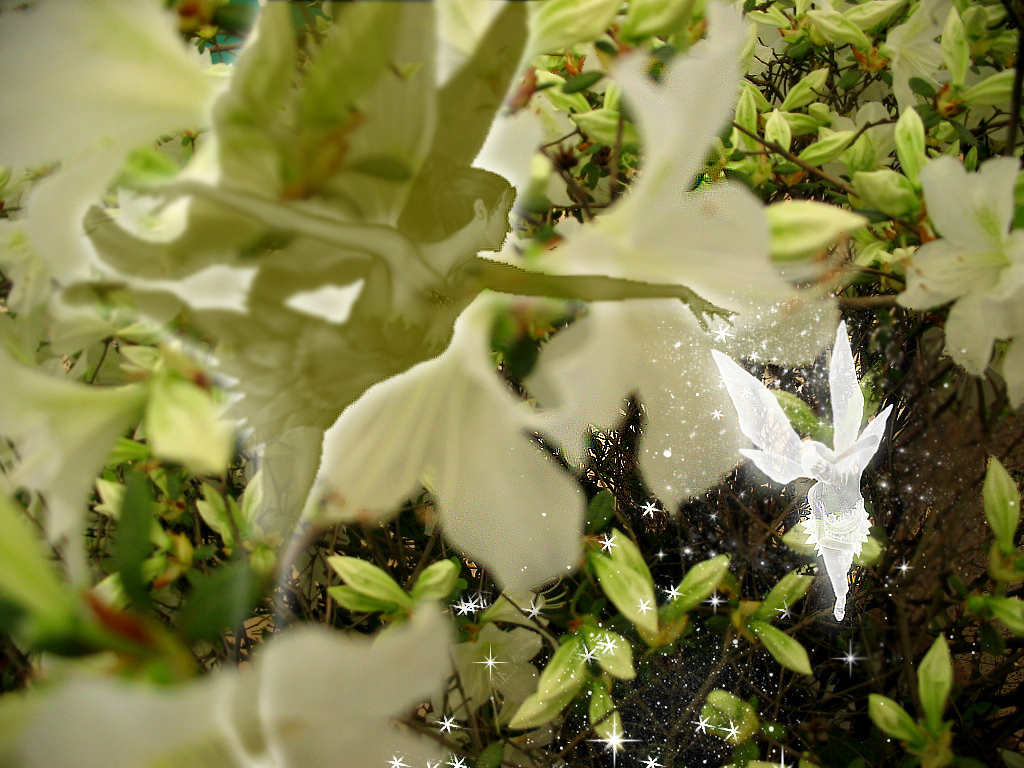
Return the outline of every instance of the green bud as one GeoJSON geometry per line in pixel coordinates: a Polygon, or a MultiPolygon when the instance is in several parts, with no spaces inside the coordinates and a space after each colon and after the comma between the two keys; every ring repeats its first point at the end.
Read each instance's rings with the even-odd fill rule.
{"type": "Polygon", "coordinates": [[[817,121],[822,126],[827,126],[831,124],[832,120],[832,112],[828,105],[820,102],[813,102],[807,106],[807,113],[817,121]]]}
{"type": "Polygon", "coordinates": [[[829,7],[828,10],[816,10],[808,11],[806,15],[817,32],[827,41],[837,45],[849,44],[861,50],[867,50],[871,48],[871,43],[865,34],[854,22],[829,7]]]}
{"type": "Polygon", "coordinates": [[[920,199],[909,179],[904,175],[888,169],[875,171],[854,173],[853,185],[858,195],[868,207],[876,209],[894,218],[912,217],[920,205],[920,199]]]}
{"type": "MultiPolygon", "coordinates": [[[[615,146],[618,131],[620,112],[602,108],[579,114],[573,114],[569,116],[587,137],[594,141],[610,146],[615,146]]],[[[622,146],[634,148],[639,147],[639,139],[634,127],[629,121],[625,121],[622,130],[622,146]]]]}
{"type": "Polygon", "coordinates": [[[962,93],[961,97],[968,106],[1004,106],[1009,104],[1012,92],[1014,76],[1014,69],[1007,69],[994,74],[968,88],[962,93]]]}
{"type": "Polygon", "coordinates": [[[895,131],[895,140],[897,153],[903,172],[915,187],[919,186],[918,178],[920,170],[928,159],[925,150],[926,135],[923,123],[916,109],[909,108],[900,115],[895,131]]]}
{"type": "Polygon", "coordinates": [[[449,596],[455,589],[458,580],[459,568],[450,560],[444,560],[433,563],[420,574],[410,591],[413,600],[424,600],[428,599],[443,600],[449,596]]]}
{"type": "Polygon", "coordinates": [[[857,133],[852,130],[822,133],[828,129],[820,129],[821,137],[814,143],[807,146],[799,155],[800,159],[815,166],[821,166],[838,158],[848,147],[850,142],[857,133]]]}
{"type": "Polygon", "coordinates": [[[622,32],[625,39],[632,40],[661,35],[670,35],[684,28],[689,22],[696,0],[631,0],[622,32]]]}
{"type": "Polygon", "coordinates": [[[714,690],[709,694],[701,711],[701,718],[708,723],[708,729],[734,746],[751,738],[758,732],[759,722],[756,713],[751,705],[728,691],[722,690],[714,690]]]}
{"type": "Polygon", "coordinates": [[[751,631],[780,665],[795,672],[806,675],[813,675],[806,651],[798,641],[780,630],[764,621],[750,621],[749,627],[751,631]]]}
{"type": "Polygon", "coordinates": [[[824,88],[829,71],[827,67],[814,70],[806,75],[789,90],[779,108],[783,112],[791,111],[806,106],[817,99],[819,94],[824,88]]]}
{"type": "Polygon", "coordinates": [[[768,141],[776,142],[786,150],[790,149],[792,138],[792,132],[789,125],[783,117],[778,109],[774,109],[768,117],[766,121],[764,133],[765,137],[768,141]]]}
{"type": "Polygon", "coordinates": [[[327,563],[332,567],[351,589],[364,597],[399,607],[413,608],[413,600],[385,571],[373,564],[359,558],[338,555],[327,558],[327,563]]]}
{"type": "Polygon", "coordinates": [[[566,93],[561,89],[566,80],[557,74],[538,68],[535,72],[538,87],[554,84],[544,89],[543,94],[557,110],[567,113],[585,113],[591,111],[591,106],[582,93],[566,93]]]}
{"type": "Polygon", "coordinates": [[[537,692],[548,700],[569,692],[570,698],[578,692],[587,678],[586,663],[583,657],[583,636],[577,633],[569,637],[554,654],[540,675],[537,692]]]}
{"type": "MultiPolygon", "coordinates": [[[[756,102],[751,89],[744,87],[741,91],[737,103],[735,115],[735,122],[755,135],[758,131],[758,111],[756,102]]],[[[734,129],[735,138],[733,143],[749,151],[755,149],[759,146],[753,138],[734,129]]]]}
{"type": "Polygon", "coordinates": [[[941,46],[946,67],[950,74],[952,85],[962,87],[970,61],[970,50],[969,43],[963,23],[959,14],[955,8],[951,8],[941,36],[941,46]]]}
{"type": "Polygon", "coordinates": [[[941,731],[942,716],[952,685],[953,670],[949,652],[944,636],[938,635],[917,670],[918,687],[922,706],[925,712],[926,722],[933,732],[937,733],[941,731]]]}
{"type": "Polygon", "coordinates": [[[873,0],[873,2],[868,2],[851,7],[842,14],[844,18],[851,22],[859,28],[866,31],[874,28],[885,22],[905,5],[906,0],[873,0]]]}
{"type": "Polygon", "coordinates": [[[550,697],[538,692],[527,697],[516,711],[508,725],[513,729],[530,729],[539,727],[555,719],[561,712],[575,697],[576,691],[566,691],[550,697]]]}
{"type": "Polygon", "coordinates": [[[816,119],[810,115],[797,112],[781,112],[782,117],[788,125],[793,136],[799,136],[815,133],[819,130],[819,125],[816,119]]]}
{"type": "Polygon", "coordinates": [[[1020,494],[1015,483],[1000,462],[994,456],[989,462],[983,487],[984,513],[995,538],[1003,552],[1010,553],[1016,550],[1015,537],[1020,517],[1020,494]]]}
{"type": "Polygon", "coordinates": [[[555,53],[576,44],[593,40],[603,34],[620,8],[620,0],[550,0],[540,5],[530,22],[531,38],[529,49],[534,55],[544,53],[555,53]]]}
{"type": "Polygon", "coordinates": [[[868,221],[864,217],[833,205],[812,201],[786,201],[765,207],[771,234],[771,259],[782,261],[795,261],[812,256],[833,245],[840,236],[864,225],[868,221]]]}
{"type": "Polygon", "coordinates": [[[961,18],[965,28],[966,35],[971,39],[979,39],[986,36],[989,19],[985,8],[979,5],[972,5],[962,12],[961,18]]]}
{"type": "Polygon", "coordinates": [[[349,611],[356,613],[390,613],[396,609],[395,603],[368,597],[352,587],[346,586],[334,586],[327,589],[327,594],[342,607],[349,611]]]}
{"type": "Polygon", "coordinates": [[[865,132],[849,147],[839,155],[838,160],[846,164],[851,173],[873,170],[877,165],[877,149],[873,138],[869,132],[865,132]]]}

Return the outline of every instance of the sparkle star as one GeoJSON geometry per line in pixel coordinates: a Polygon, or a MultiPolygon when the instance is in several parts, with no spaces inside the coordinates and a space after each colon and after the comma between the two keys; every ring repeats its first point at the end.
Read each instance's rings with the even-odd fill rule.
{"type": "Polygon", "coordinates": [[[681,594],[677,585],[669,588],[664,588],[663,590],[671,601],[677,598],[681,594]]]}
{"type": "Polygon", "coordinates": [[[852,639],[848,644],[848,650],[842,657],[832,657],[836,660],[841,660],[848,668],[849,675],[852,676],[852,669],[855,663],[860,660],[863,660],[867,657],[861,657],[854,655],[852,648],[852,639]]]}
{"type": "Polygon", "coordinates": [[[403,762],[401,758],[393,756],[389,761],[389,768],[411,768],[403,762]]]}
{"type": "Polygon", "coordinates": [[[739,729],[735,724],[730,721],[729,728],[725,730],[728,739],[735,739],[738,737],[739,729]]]}
{"type": "Polygon", "coordinates": [[[712,419],[714,420],[718,420],[722,418],[723,414],[720,410],[717,409],[712,412],[712,419]]]}
{"type": "Polygon", "coordinates": [[[509,663],[502,661],[497,661],[493,654],[490,644],[488,647],[488,655],[486,656],[484,661],[478,661],[474,663],[487,665],[489,679],[497,664],[509,663]]]}
{"type": "Polygon", "coordinates": [[[639,741],[638,739],[628,739],[624,738],[624,733],[619,732],[617,723],[613,723],[612,732],[607,738],[589,739],[591,741],[597,741],[605,744],[605,751],[611,750],[613,754],[613,768],[616,764],[617,752],[622,749],[624,743],[639,741]]]}
{"type": "Polygon", "coordinates": [[[784,745],[781,749],[780,757],[778,765],[778,768],[791,768],[791,764],[787,764],[784,760],[785,750],[784,745]]]}
{"type": "Polygon", "coordinates": [[[791,614],[790,610],[787,605],[784,604],[783,608],[776,608],[775,611],[779,614],[779,618],[789,618],[791,614]]]}
{"type": "Polygon", "coordinates": [[[529,607],[526,614],[529,619],[534,619],[538,617],[541,610],[540,607],[535,605],[535,601],[531,599],[529,607]]]}
{"type": "Polygon", "coordinates": [[[474,612],[475,608],[474,603],[463,600],[459,600],[454,606],[459,615],[466,615],[474,612]]]}
{"type": "Polygon", "coordinates": [[[454,717],[449,717],[445,716],[439,722],[440,732],[445,733],[450,732],[451,729],[461,727],[456,724],[454,717]]]}
{"type": "Polygon", "coordinates": [[[914,569],[904,558],[901,563],[897,568],[900,572],[900,576],[905,576],[908,571],[914,569]]]}
{"type": "Polygon", "coordinates": [[[456,756],[452,755],[450,760],[445,764],[452,768],[466,768],[466,765],[461,757],[456,756]]]}
{"type": "Polygon", "coordinates": [[[602,551],[611,552],[612,547],[618,546],[612,537],[606,534],[605,534],[602,541],[601,546],[602,551]]]}
{"type": "Polygon", "coordinates": [[[717,608],[726,602],[724,599],[718,596],[717,592],[714,592],[711,597],[706,600],[705,602],[709,603],[713,608],[714,613],[717,614],[717,608]]]}
{"type": "Polygon", "coordinates": [[[654,516],[657,511],[657,506],[651,502],[646,502],[642,507],[643,517],[654,516]]]}
{"type": "Polygon", "coordinates": [[[735,334],[732,332],[727,324],[723,322],[719,328],[714,333],[715,337],[715,341],[719,343],[724,342],[728,338],[734,338],[735,334]]]}
{"type": "Polygon", "coordinates": [[[697,721],[691,721],[697,725],[695,730],[699,733],[707,733],[707,728],[710,724],[710,721],[704,718],[703,715],[699,715],[697,721]]]}
{"type": "Polygon", "coordinates": [[[638,609],[644,615],[652,609],[650,603],[652,601],[644,599],[639,602],[638,609]]]}
{"type": "Polygon", "coordinates": [[[599,650],[603,653],[608,654],[614,653],[617,649],[616,643],[615,639],[609,636],[605,638],[598,643],[599,650]]]}
{"type": "Polygon", "coordinates": [[[663,768],[661,764],[657,762],[654,757],[645,758],[644,764],[642,768],[663,768]]]}

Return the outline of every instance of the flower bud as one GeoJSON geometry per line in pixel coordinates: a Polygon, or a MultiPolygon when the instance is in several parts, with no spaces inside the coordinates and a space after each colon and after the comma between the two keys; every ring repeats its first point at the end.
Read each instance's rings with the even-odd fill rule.
{"type": "Polygon", "coordinates": [[[920,199],[911,182],[906,176],[888,169],[876,171],[855,173],[853,179],[854,187],[858,195],[868,207],[878,210],[894,218],[911,217],[920,208],[920,199]]]}

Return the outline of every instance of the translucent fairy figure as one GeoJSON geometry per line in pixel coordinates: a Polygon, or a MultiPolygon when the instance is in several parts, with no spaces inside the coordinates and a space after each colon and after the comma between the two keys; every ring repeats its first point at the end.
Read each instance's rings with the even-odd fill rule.
{"type": "Polygon", "coordinates": [[[816,481],[809,490],[807,497],[813,520],[810,542],[822,558],[835,596],[834,616],[838,620],[844,619],[848,585],[848,573],[854,558],[867,540],[870,523],[860,490],[861,474],[878,449],[892,406],[887,407],[860,433],[864,404],[844,323],[839,323],[829,373],[834,428],[833,449],[815,440],[801,441],[773,394],[760,382],[723,354],[713,352],[724,383],[736,408],[743,433],[756,444],[756,449],[740,449],[742,453],[775,482],[786,484],[800,477],[807,477],[816,481]]]}

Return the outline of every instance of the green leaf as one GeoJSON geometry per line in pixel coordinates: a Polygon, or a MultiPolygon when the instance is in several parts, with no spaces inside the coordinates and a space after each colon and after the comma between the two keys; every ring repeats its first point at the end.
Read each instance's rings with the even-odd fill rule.
{"type": "Polygon", "coordinates": [[[562,644],[549,661],[540,675],[537,692],[544,697],[550,699],[569,691],[573,697],[577,693],[587,678],[586,665],[582,653],[583,637],[578,634],[574,634],[562,644]]]}
{"type": "Polygon", "coordinates": [[[613,677],[623,680],[630,680],[635,678],[636,674],[633,663],[632,649],[630,643],[619,634],[587,622],[582,629],[587,647],[593,652],[598,663],[604,671],[613,677]]]}
{"type": "Polygon", "coordinates": [[[708,730],[732,744],[737,745],[749,739],[756,734],[759,728],[759,723],[756,713],[751,705],[728,691],[722,690],[715,690],[708,694],[701,712],[701,719],[707,721],[708,730]]]}
{"type": "Polygon", "coordinates": [[[566,81],[562,86],[563,93],[568,94],[578,93],[587,89],[599,81],[604,77],[604,72],[597,70],[582,73],[566,81]]]}
{"type": "Polygon", "coordinates": [[[152,378],[145,416],[146,431],[153,454],[163,460],[181,463],[194,473],[217,475],[225,471],[231,459],[234,447],[234,429],[231,423],[223,418],[209,391],[170,372],[152,378]]]}
{"type": "Polygon", "coordinates": [[[592,536],[602,530],[614,516],[615,504],[615,497],[609,490],[603,489],[590,501],[587,511],[587,533],[592,536]]]}
{"type": "Polygon", "coordinates": [[[762,602],[754,616],[759,619],[766,621],[773,621],[781,611],[792,606],[803,597],[813,581],[813,576],[801,575],[798,568],[786,574],[771,590],[762,602]]]}
{"type": "Polygon", "coordinates": [[[413,600],[394,580],[390,575],[375,565],[359,558],[338,555],[327,558],[327,562],[350,587],[364,596],[378,601],[412,609],[413,600]]]}
{"type": "Polygon", "coordinates": [[[574,698],[577,691],[565,691],[558,694],[548,695],[538,692],[527,697],[516,711],[508,725],[511,729],[530,729],[539,727],[551,721],[558,716],[561,712],[574,698]]]}
{"type": "Polygon", "coordinates": [[[668,624],[690,611],[702,602],[716,590],[728,571],[729,565],[729,555],[719,555],[714,558],[697,563],[684,576],[677,588],[679,594],[663,609],[663,618],[668,624]]]}
{"type": "Polygon", "coordinates": [[[913,92],[928,99],[934,99],[936,95],[936,91],[930,82],[920,77],[911,77],[908,84],[913,92]]]}
{"type": "Polygon", "coordinates": [[[988,466],[983,487],[984,514],[996,540],[1005,553],[1016,551],[1015,536],[1020,517],[1020,494],[1015,483],[998,459],[992,457],[988,466]]]}
{"type": "Polygon", "coordinates": [[[149,589],[143,576],[143,564],[152,550],[150,535],[154,522],[152,486],[148,477],[140,471],[134,471],[128,475],[121,511],[118,519],[116,564],[125,593],[134,606],[139,609],[149,606],[149,589]]]}
{"type": "Polygon", "coordinates": [[[763,621],[752,621],[749,628],[778,663],[786,668],[805,675],[813,675],[806,651],[798,641],[775,627],[763,621]]]}
{"type": "Polygon", "coordinates": [[[49,625],[59,625],[74,609],[71,592],[62,584],[56,568],[45,552],[41,538],[37,535],[25,514],[15,502],[0,493],[0,596],[16,603],[40,621],[49,625]]]}
{"type": "Polygon", "coordinates": [[[592,553],[589,558],[604,593],[620,612],[635,625],[653,634],[658,631],[658,615],[654,592],[653,584],[650,578],[646,578],[628,566],[621,560],[617,561],[599,553],[592,553]]]}
{"type": "Polygon", "coordinates": [[[380,600],[366,596],[352,587],[339,585],[327,588],[327,594],[342,607],[349,611],[356,613],[393,613],[398,607],[395,603],[380,600]]]}
{"type": "Polygon", "coordinates": [[[885,733],[892,737],[909,744],[915,744],[924,740],[924,735],[919,726],[907,712],[895,701],[879,694],[869,694],[869,716],[876,726],[885,733]]]}
{"type": "Polygon", "coordinates": [[[578,43],[591,41],[603,34],[614,17],[620,5],[620,0],[549,0],[540,6],[530,22],[531,34],[530,50],[533,54],[544,53],[557,53],[562,49],[572,46],[578,43]]]}
{"type": "Polygon", "coordinates": [[[772,389],[772,392],[791,424],[797,431],[810,435],[813,439],[830,444],[832,440],[832,428],[816,415],[808,404],[794,394],[781,390],[772,389]]]}
{"type": "Polygon", "coordinates": [[[987,605],[993,616],[1002,621],[1011,631],[1015,636],[1024,636],[1024,601],[1018,598],[994,597],[989,596],[987,600],[987,605]]]}
{"type": "Polygon", "coordinates": [[[475,768],[500,768],[504,757],[504,750],[505,746],[504,742],[499,740],[491,743],[481,751],[475,764],[475,768]]]}
{"type": "Polygon", "coordinates": [[[459,572],[458,566],[450,560],[443,560],[432,564],[422,571],[409,592],[414,600],[423,600],[427,599],[444,600],[455,590],[459,572]]]}
{"type": "Polygon", "coordinates": [[[629,4],[626,19],[622,27],[622,36],[628,40],[638,40],[653,36],[665,36],[672,35],[685,28],[689,21],[694,7],[694,0],[631,0],[629,4]]]}
{"type": "Polygon", "coordinates": [[[939,634],[917,669],[918,685],[921,703],[925,713],[927,723],[934,733],[938,734],[941,730],[942,716],[952,685],[953,670],[949,651],[944,637],[939,634]]]}
{"type": "Polygon", "coordinates": [[[179,616],[179,626],[185,638],[190,641],[216,639],[225,628],[240,632],[242,622],[250,616],[260,592],[260,579],[246,562],[232,562],[214,571],[211,576],[195,586],[179,616]]]}
{"type": "Polygon", "coordinates": [[[594,680],[593,688],[588,709],[589,722],[592,728],[600,737],[605,739],[614,738],[613,734],[621,736],[623,732],[620,714],[615,709],[614,703],[608,691],[601,681],[594,680]]]}

